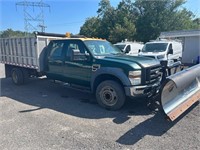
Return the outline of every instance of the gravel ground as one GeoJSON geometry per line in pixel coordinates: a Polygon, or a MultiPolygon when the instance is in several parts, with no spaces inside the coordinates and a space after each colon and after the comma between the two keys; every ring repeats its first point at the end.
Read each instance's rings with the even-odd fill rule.
{"type": "Polygon", "coordinates": [[[197,104],[189,110],[179,119],[172,123],[165,120],[161,111],[156,113],[147,108],[145,101],[141,99],[134,100],[128,100],[124,107],[119,111],[110,111],[102,109],[95,103],[89,102],[95,98],[90,94],[70,89],[47,80],[48,79],[33,79],[23,86],[16,86],[12,84],[11,79],[5,79],[4,74],[4,69],[3,65],[0,65],[0,76],[1,80],[0,99],[0,150],[54,150],[81,149],[94,150],[98,149],[151,150],[200,150],[200,120],[199,116],[200,112],[200,105],[197,104]]]}

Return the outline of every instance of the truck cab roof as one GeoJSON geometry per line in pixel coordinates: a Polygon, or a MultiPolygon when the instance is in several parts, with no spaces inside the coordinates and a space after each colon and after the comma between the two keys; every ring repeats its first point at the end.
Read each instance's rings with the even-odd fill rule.
{"type": "Polygon", "coordinates": [[[102,41],[107,41],[105,39],[93,38],[65,38],[61,39],[54,39],[57,40],[76,40],[87,41],[92,40],[97,41],[95,40],[102,41]]]}

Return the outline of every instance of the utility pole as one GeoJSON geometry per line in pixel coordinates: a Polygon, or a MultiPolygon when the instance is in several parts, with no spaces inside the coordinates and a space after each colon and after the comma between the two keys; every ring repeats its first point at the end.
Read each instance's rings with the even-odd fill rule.
{"type": "Polygon", "coordinates": [[[17,6],[21,6],[23,7],[24,17],[24,27],[26,35],[27,37],[27,34],[32,32],[34,31],[38,31],[38,28],[41,28],[41,32],[45,32],[45,28],[47,28],[44,24],[44,12],[43,8],[49,8],[50,11],[50,6],[48,4],[44,3],[43,4],[43,0],[41,0],[37,2],[31,2],[27,0],[23,0],[25,1],[15,3],[17,4],[15,5],[17,6]]]}
{"type": "Polygon", "coordinates": [[[41,32],[45,32],[45,28],[46,28],[48,27],[40,24],[37,26],[41,28],[41,32]]]}

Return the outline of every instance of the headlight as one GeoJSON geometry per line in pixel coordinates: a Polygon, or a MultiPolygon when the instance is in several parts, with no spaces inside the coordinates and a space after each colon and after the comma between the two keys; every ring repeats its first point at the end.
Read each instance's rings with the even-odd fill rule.
{"type": "Polygon", "coordinates": [[[129,71],[129,79],[132,85],[137,85],[141,84],[141,71],[129,71]]]}
{"type": "Polygon", "coordinates": [[[159,55],[158,54],[157,59],[162,59],[166,56],[164,55],[159,55]]]}

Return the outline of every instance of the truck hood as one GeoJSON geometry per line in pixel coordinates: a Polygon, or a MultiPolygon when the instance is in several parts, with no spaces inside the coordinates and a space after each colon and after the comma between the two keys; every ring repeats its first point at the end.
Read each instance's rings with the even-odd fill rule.
{"type": "Polygon", "coordinates": [[[146,68],[147,67],[158,65],[161,63],[159,61],[152,58],[149,58],[141,56],[136,56],[120,55],[109,55],[111,56],[107,56],[100,58],[102,60],[116,63],[120,63],[129,65],[134,67],[134,65],[138,65],[138,66],[146,68]]]}

